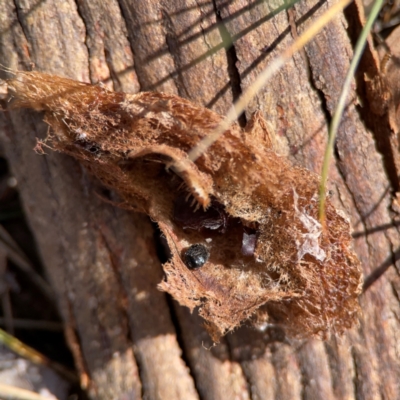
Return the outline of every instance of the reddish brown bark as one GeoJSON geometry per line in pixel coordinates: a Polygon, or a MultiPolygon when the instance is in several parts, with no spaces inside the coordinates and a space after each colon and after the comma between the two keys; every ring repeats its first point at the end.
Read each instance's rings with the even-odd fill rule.
{"type": "MultiPolygon", "coordinates": [[[[82,376],[88,375],[92,398],[211,399],[233,398],[272,399],[399,399],[399,284],[398,267],[392,267],[361,298],[363,313],[359,327],[330,342],[311,341],[299,343],[286,338],[279,330],[271,328],[262,333],[243,328],[225,338],[219,346],[207,351],[208,338],[197,318],[167,299],[156,287],[162,276],[161,268],[156,256],[152,228],[147,218],[112,207],[99,198],[102,188],[73,160],[59,154],[37,155],[32,151],[36,137],[45,137],[47,128],[39,115],[25,111],[1,114],[2,143],[11,167],[18,180],[24,206],[50,279],[57,293],[59,307],[69,333],[68,337],[82,376]]],[[[6,1],[0,12],[0,58],[11,68],[28,69],[33,62],[36,69],[88,82],[109,79],[106,84],[119,91],[156,90],[181,95],[222,114],[227,110],[232,101],[279,52],[293,41],[286,11],[273,16],[266,3],[164,1],[71,1],[6,1]],[[223,45],[228,36],[235,43],[227,52],[223,45]]],[[[395,214],[391,211],[392,194],[398,190],[396,164],[387,117],[374,115],[365,99],[362,64],[356,88],[363,107],[356,103],[354,91],[340,130],[330,176],[334,202],[348,214],[355,231],[355,248],[367,275],[383,264],[398,263],[399,237],[395,214]]],[[[339,94],[352,52],[345,18],[340,15],[305,48],[305,53],[296,55],[257,96],[248,108],[247,119],[256,110],[262,111],[271,129],[279,135],[281,148],[292,161],[319,172],[327,134],[327,123],[339,94]]],[[[327,3],[303,1],[295,6],[295,18],[300,32],[328,7],[327,3]]],[[[357,11],[352,7],[347,12],[351,33],[359,29],[357,11]]]]}

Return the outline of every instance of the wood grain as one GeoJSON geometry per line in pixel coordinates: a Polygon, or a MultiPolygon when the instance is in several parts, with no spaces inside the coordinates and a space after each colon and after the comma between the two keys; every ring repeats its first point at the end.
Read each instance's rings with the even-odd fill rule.
{"type": "MultiPolygon", "coordinates": [[[[210,350],[200,321],[156,290],[156,285],[161,279],[161,268],[156,254],[152,227],[145,217],[117,209],[101,200],[102,190],[73,160],[58,154],[37,155],[32,151],[36,137],[44,137],[47,129],[40,116],[27,111],[0,114],[2,146],[17,179],[24,207],[50,280],[57,293],[59,305],[83,383],[87,381],[91,397],[98,399],[226,399],[400,399],[399,297],[400,293],[398,251],[400,240],[396,223],[398,216],[391,211],[392,194],[397,190],[396,173],[392,173],[393,147],[380,145],[391,133],[389,128],[371,131],[381,120],[370,112],[367,100],[363,96],[363,73],[367,68],[362,64],[340,130],[330,176],[334,203],[346,211],[357,234],[354,245],[367,275],[389,259],[396,263],[361,298],[363,313],[359,328],[328,342],[293,342],[274,327],[260,333],[242,327],[216,348],[210,350]]],[[[178,94],[223,114],[233,100],[278,53],[294,40],[286,11],[274,16],[266,2],[220,1],[209,2],[112,0],[103,1],[5,0],[0,10],[0,58],[7,67],[27,69],[33,64],[36,69],[88,82],[103,81],[115,89],[124,91],[155,90],[178,94]],[[230,41],[234,44],[227,52],[223,46],[230,41]]],[[[262,111],[271,129],[278,133],[281,147],[291,160],[315,171],[320,170],[329,121],[352,54],[351,46],[360,18],[354,6],[331,22],[305,49],[306,59],[298,53],[256,97],[245,114],[247,118],[256,110],[262,111]]],[[[332,3],[305,0],[295,6],[296,29],[300,32],[332,3]]]]}

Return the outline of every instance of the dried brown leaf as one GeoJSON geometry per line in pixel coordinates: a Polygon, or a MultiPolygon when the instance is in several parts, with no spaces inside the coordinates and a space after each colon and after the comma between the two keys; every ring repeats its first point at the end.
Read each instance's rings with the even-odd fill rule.
{"type": "Polygon", "coordinates": [[[8,93],[14,107],[26,107],[45,111],[45,120],[53,128],[45,144],[79,160],[107,186],[116,190],[130,208],[147,213],[159,226],[166,238],[172,255],[164,266],[165,280],[158,285],[182,304],[192,309],[198,307],[214,340],[248,320],[256,324],[273,323],[283,325],[291,335],[306,336],[317,335],[324,337],[332,333],[340,333],[355,324],[359,310],[358,300],[362,277],[360,264],[351,246],[350,226],[347,218],[327,201],[325,231],[318,221],[318,176],[303,168],[293,166],[274,149],[274,138],[260,114],[256,113],[245,130],[235,124],[195,162],[189,160],[187,152],[223,120],[220,115],[176,96],[157,93],[128,94],[111,92],[100,86],[92,86],[67,79],[35,72],[20,72],[8,82],[8,93]]]}

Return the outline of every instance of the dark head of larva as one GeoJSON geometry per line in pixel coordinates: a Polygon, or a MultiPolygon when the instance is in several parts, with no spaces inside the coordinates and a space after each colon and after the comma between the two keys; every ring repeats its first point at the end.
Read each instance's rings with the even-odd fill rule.
{"type": "Polygon", "coordinates": [[[185,252],[183,256],[183,260],[186,266],[191,270],[195,270],[201,267],[206,263],[208,259],[210,254],[208,250],[204,245],[200,244],[194,244],[188,248],[185,252]]]}

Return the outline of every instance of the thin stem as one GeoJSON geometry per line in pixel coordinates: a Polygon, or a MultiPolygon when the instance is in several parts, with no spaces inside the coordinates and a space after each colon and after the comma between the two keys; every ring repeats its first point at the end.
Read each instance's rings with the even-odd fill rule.
{"type": "Polygon", "coordinates": [[[315,37],[317,33],[325,27],[330,20],[331,20],[351,2],[351,0],[341,0],[329,9],[313,24],[290,46],[280,55],[272,61],[264,71],[260,73],[254,82],[247,89],[235,104],[229,110],[226,117],[216,129],[198,143],[188,154],[190,160],[194,161],[204,153],[224,132],[228,130],[230,126],[242,113],[251,100],[255,97],[261,87],[263,87],[270,78],[274,76],[285,63],[297,52],[301,49],[311,40],[315,37]]]}
{"type": "Polygon", "coordinates": [[[376,0],[372,8],[365,25],[357,41],[354,52],[354,55],[345,79],[340,97],[330,126],[328,143],[325,151],[322,171],[321,175],[320,194],[320,201],[319,212],[320,220],[323,225],[325,224],[325,212],[326,190],[326,185],[330,161],[333,153],[333,149],[339,125],[346,105],[346,101],[355,72],[362,55],[369,34],[373,24],[381,9],[384,0],[376,0]]]}

